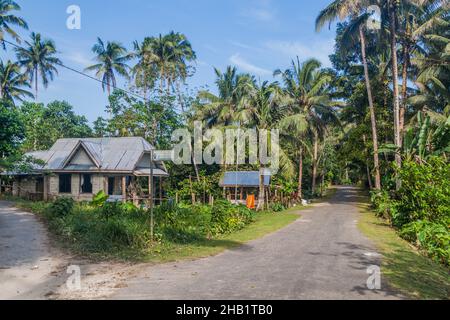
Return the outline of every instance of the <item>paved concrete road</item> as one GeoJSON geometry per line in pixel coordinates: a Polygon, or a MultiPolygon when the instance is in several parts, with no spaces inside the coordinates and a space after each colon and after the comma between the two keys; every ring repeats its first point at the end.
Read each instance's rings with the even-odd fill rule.
{"type": "Polygon", "coordinates": [[[372,243],[357,230],[358,211],[357,206],[358,197],[355,189],[348,187],[341,187],[330,201],[301,212],[302,218],[282,230],[258,240],[250,242],[239,248],[225,252],[217,256],[197,260],[146,267],[141,274],[127,282],[128,286],[118,291],[112,298],[117,299],[394,299],[402,297],[388,290],[383,282],[381,291],[368,290],[366,283],[368,278],[367,267],[379,264],[379,259],[372,243]]]}
{"type": "Polygon", "coordinates": [[[0,299],[44,299],[49,292],[55,287],[62,262],[61,255],[54,249],[50,250],[49,240],[45,228],[37,219],[34,215],[12,207],[10,203],[0,201],[0,299]]]}

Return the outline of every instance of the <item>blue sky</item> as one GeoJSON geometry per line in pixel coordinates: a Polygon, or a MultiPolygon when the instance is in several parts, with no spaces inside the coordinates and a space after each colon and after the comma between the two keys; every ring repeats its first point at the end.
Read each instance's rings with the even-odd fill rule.
{"type": "MultiPolygon", "coordinates": [[[[214,79],[213,66],[223,70],[227,65],[236,65],[240,71],[251,72],[262,80],[273,80],[272,75],[274,69],[287,67],[292,59],[297,55],[303,60],[312,57],[318,58],[325,66],[329,65],[328,55],[332,52],[334,41],[334,28],[329,31],[327,27],[319,34],[314,31],[314,21],[319,11],[329,4],[331,0],[149,0],[73,0],[69,1],[61,0],[16,0],[22,7],[20,14],[29,24],[30,29],[54,40],[59,51],[61,60],[67,65],[80,70],[93,63],[91,49],[98,36],[105,40],[117,40],[131,50],[133,40],[141,40],[145,37],[166,33],[172,30],[184,33],[189,38],[198,57],[196,74],[189,81],[189,87],[194,90],[204,86],[214,87],[214,79]],[[74,4],[81,8],[81,30],[70,30],[66,28],[67,7],[74,4]]],[[[102,92],[100,84],[69,71],[60,70],[59,75],[46,90],[41,90],[39,100],[46,103],[55,99],[67,101],[73,105],[77,113],[85,115],[90,121],[105,115],[104,110],[107,103],[106,94],[102,92]]],[[[2,51],[0,56],[4,59],[8,54],[2,51]]],[[[24,37],[28,38],[28,32],[21,32],[24,37]]],[[[120,80],[121,87],[127,85],[120,80]]]]}

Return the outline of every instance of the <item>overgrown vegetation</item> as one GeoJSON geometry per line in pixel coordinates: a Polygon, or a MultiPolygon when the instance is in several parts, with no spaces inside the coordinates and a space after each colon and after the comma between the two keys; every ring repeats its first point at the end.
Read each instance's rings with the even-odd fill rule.
{"type": "Polygon", "coordinates": [[[376,244],[380,254],[383,256],[382,263],[382,276],[387,278],[389,285],[408,297],[419,299],[448,299],[450,296],[450,281],[448,268],[438,263],[433,261],[416,250],[406,241],[400,238],[398,234],[385,219],[378,217],[369,209],[369,205],[361,206],[362,216],[358,224],[362,232],[367,236],[376,244]]]}
{"type": "Polygon", "coordinates": [[[402,168],[398,170],[403,185],[398,191],[389,193],[385,191],[380,193],[373,193],[372,202],[378,214],[390,221],[392,226],[398,229],[401,236],[415,245],[433,259],[450,267],[450,164],[438,157],[431,157],[420,162],[408,161],[404,162],[402,168]]]}
{"type": "Polygon", "coordinates": [[[225,201],[217,201],[213,206],[203,205],[172,204],[168,203],[155,208],[155,234],[152,242],[150,232],[150,215],[148,211],[136,207],[129,203],[99,201],[102,195],[97,195],[92,203],[85,203],[75,204],[71,198],[60,198],[50,204],[38,202],[19,201],[18,204],[43,216],[46,220],[51,230],[66,244],[78,252],[94,256],[143,258],[147,254],[161,247],[166,247],[171,244],[185,245],[215,239],[241,230],[253,222],[257,217],[255,212],[243,206],[237,206],[225,201]]]}

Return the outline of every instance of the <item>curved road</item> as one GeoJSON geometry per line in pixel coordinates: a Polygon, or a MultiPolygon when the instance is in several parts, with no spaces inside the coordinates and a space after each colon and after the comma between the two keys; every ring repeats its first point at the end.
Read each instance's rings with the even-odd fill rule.
{"type": "Polygon", "coordinates": [[[0,201],[0,300],[9,299],[45,299],[55,286],[60,283],[58,276],[65,261],[60,252],[52,247],[45,226],[39,221],[35,215],[13,207],[11,203],[0,201]]]}
{"type": "Polygon", "coordinates": [[[358,195],[356,189],[349,187],[340,187],[329,201],[300,212],[303,217],[289,226],[277,232],[216,256],[193,261],[188,261],[145,267],[142,273],[127,282],[127,286],[119,290],[112,298],[117,299],[295,299],[397,299],[402,297],[389,290],[383,280],[381,290],[369,290],[366,285],[368,277],[367,267],[380,265],[380,258],[371,242],[359,232],[357,227],[358,211],[358,195]]]}

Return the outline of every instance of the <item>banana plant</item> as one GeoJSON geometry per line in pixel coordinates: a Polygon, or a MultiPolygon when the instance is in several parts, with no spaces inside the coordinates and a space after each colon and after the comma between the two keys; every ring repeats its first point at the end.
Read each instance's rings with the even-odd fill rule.
{"type": "Polygon", "coordinates": [[[430,156],[444,156],[447,160],[447,155],[450,151],[450,116],[444,120],[437,120],[428,113],[419,111],[415,119],[417,123],[406,130],[403,145],[403,150],[399,150],[394,144],[386,144],[382,145],[379,151],[381,153],[400,153],[405,159],[410,160],[415,159],[420,162],[427,159],[430,156]]]}

